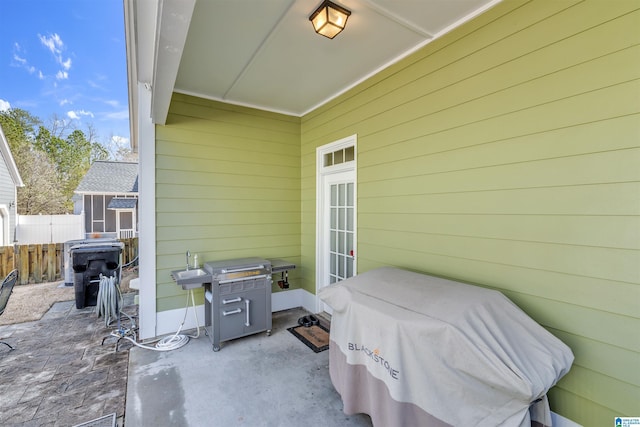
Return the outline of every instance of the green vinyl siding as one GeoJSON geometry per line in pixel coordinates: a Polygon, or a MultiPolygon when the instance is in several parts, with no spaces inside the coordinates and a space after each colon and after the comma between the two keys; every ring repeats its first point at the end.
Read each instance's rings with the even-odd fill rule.
{"type": "MultiPolygon", "coordinates": [[[[302,118],[301,140],[301,264],[315,265],[316,189],[315,148],[353,134],[358,136],[358,272],[389,264],[501,290],[541,324],[572,347],[576,358],[573,369],[549,394],[552,410],[585,426],[611,425],[614,416],[637,416],[640,395],[640,114],[640,2],[619,0],[613,1],[505,1],[302,118]]],[[[315,270],[308,266],[300,279],[304,288],[315,293],[315,270]]]]}
{"type": "MultiPolygon", "coordinates": [[[[216,102],[174,93],[166,125],[156,127],[156,198],[157,310],[162,311],[185,307],[185,293],[175,285],[170,276],[170,271],[185,267],[185,253],[188,249],[192,255],[198,254],[200,264],[207,261],[254,256],[269,258],[284,258],[296,263],[300,263],[300,119],[216,102]]],[[[296,272],[291,272],[291,286],[296,287],[296,272]]]]}

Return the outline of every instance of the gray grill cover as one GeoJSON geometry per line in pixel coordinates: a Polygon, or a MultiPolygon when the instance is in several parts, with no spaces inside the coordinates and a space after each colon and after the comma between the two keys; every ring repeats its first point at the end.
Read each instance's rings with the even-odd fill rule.
{"type": "Polygon", "coordinates": [[[319,297],[333,309],[331,328],[330,371],[332,381],[343,400],[345,414],[369,413],[375,425],[488,426],[505,426],[552,425],[546,393],[571,367],[573,355],[569,348],[528,316],[500,292],[394,268],[379,268],[320,290],[319,297]]]}

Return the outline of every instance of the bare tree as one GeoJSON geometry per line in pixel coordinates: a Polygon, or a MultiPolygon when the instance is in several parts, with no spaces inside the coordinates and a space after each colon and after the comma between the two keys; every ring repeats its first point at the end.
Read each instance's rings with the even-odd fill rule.
{"type": "Polygon", "coordinates": [[[67,120],[59,117],[55,112],[49,119],[47,128],[53,137],[62,138],[73,130],[75,129],[71,120],[67,120]]]}
{"type": "Polygon", "coordinates": [[[85,127],[86,128],[84,132],[87,141],[88,141],[93,144],[98,142],[98,132],[93,124],[94,123],[87,123],[85,127]]]}
{"type": "Polygon", "coordinates": [[[68,211],[65,205],[65,198],[62,193],[62,189],[55,166],[49,160],[47,155],[40,151],[31,149],[30,147],[24,146],[18,149],[19,151],[15,157],[17,163],[25,186],[18,188],[18,212],[25,215],[50,214],[62,214],[68,211]]]}

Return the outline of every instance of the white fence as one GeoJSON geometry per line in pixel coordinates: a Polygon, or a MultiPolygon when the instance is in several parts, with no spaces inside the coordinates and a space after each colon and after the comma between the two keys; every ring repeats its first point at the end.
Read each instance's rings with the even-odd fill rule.
{"type": "Polygon", "coordinates": [[[16,234],[17,244],[21,245],[30,244],[63,243],[69,240],[84,239],[84,215],[19,215],[17,219],[16,234]]]}

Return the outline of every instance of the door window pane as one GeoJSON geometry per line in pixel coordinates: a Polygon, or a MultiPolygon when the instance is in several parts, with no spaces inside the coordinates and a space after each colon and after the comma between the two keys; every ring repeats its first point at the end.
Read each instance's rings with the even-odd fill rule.
{"type": "Polygon", "coordinates": [[[331,208],[330,217],[330,228],[332,229],[336,229],[337,225],[337,208],[333,207],[331,208]]]}
{"type": "Polygon", "coordinates": [[[331,153],[326,153],[324,156],[324,166],[327,167],[332,165],[333,163],[333,154],[331,153]]]}
{"type": "Polygon", "coordinates": [[[353,161],[355,158],[355,151],[354,146],[350,146],[350,147],[345,148],[345,162],[353,161]]]}

